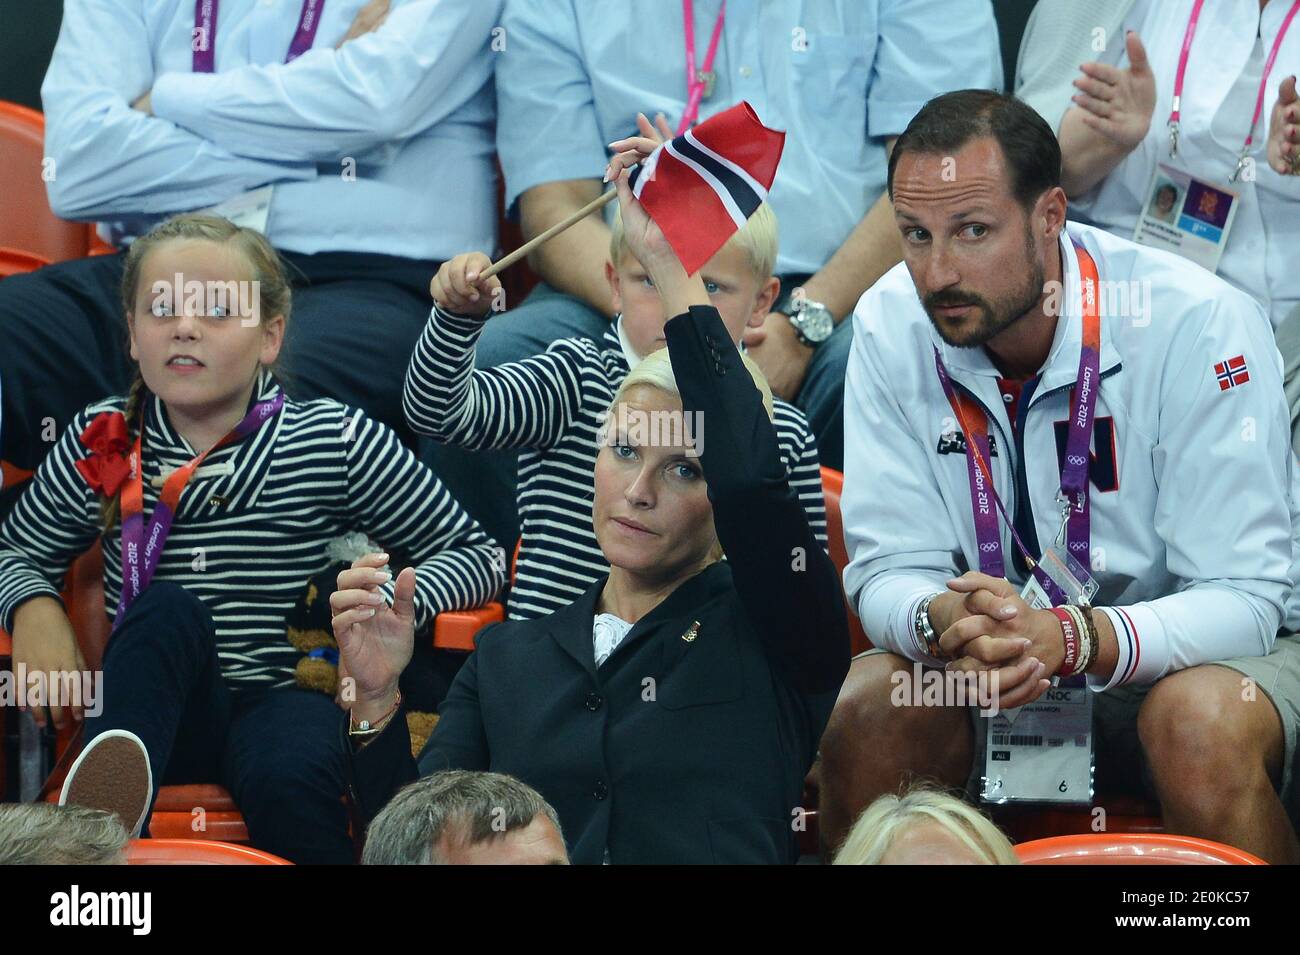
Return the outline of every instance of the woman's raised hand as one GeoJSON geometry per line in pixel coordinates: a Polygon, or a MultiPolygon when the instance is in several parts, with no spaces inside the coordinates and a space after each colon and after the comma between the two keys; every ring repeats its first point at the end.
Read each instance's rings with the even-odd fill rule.
{"type": "Polygon", "coordinates": [[[333,631],[340,650],[340,670],[355,682],[355,702],[359,704],[386,703],[396,697],[399,677],[412,657],[415,621],[415,571],[409,567],[401,571],[396,580],[392,605],[378,588],[392,577],[381,569],[388,561],[388,554],[372,553],[360,558],[337,576],[337,589],[330,599],[333,631]]]}
{"type": "Polygon", "coordinates": [[[605,181],[613,181],[618,191],[621,217],[626,241],[632,254],[652,275],[659,264],[670,266],[677,263],[676,256],[660,229],[633,194],[628,182],[630,168],[647,159],[664,140],[671,138],[671,131],[661,113],[656,118],[657,128],[643,113],[639,113],[637,119],[638,127],[642,135],[615,141],[609,144],[614,154],[606,170],[605,181]]]}

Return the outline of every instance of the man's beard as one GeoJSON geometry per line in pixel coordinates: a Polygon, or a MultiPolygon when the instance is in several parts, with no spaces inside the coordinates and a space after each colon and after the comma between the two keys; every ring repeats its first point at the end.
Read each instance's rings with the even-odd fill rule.
{"type": "Polygon", "coordinates": [[[1038,304],[1045,290],[1045,270],[1027,233],[1027,283],[992,303],[977,294],[959,289],[948,289],[928,295],[921,301],[940,337],[951,347],[972,348],[981,346],[1006,329],[1038,304]],[[961,319],[961,332],[936,313],[937,307],[967,305],[975,312],[974,317],[966,316],[961,319]]]}

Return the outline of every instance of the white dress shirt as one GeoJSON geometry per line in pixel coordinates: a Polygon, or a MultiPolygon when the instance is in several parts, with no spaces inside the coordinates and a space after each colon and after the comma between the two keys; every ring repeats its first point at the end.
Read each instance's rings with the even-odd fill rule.
{"type": "MultiPolygon", "coordinates": [[[[729,0],[714,67],[716,82],[712,95],[700,104],[699,121],[745,99],[767,126],[787,132],[782,162],[769,199],[782,227],[777,273],[815,273],[826,263],[886,188],[885,139],[897,136],[926,101],[943,92],[970,87],[1002,88],[1002,74],[996,27],[988,0],[729,0]]],[[[502,20],[508,46],[497,58],[498,143],[510,205],[527,189],[546,182],[600,177],[608,160],[607,142],[636,133],[636,113],[663,111],[675,129],[687,100],[682,3],[672,0],[507,0],[502,20]]],[[[701,70],[721,0],[694,0],[696,65],[701,70]]]]}
{"type": "Polygon", "coordinates": [[[135,236],[162,215],[207,207],[268,183],[276,183],[266,231],[276,247],[297,252],[356,251],[441,260],[467,249],[496,250],[496,214],[490,36],[501,0],[396,0],[384,25],[335,49],[366,0],[327,0],[312,48],[289,64],[284,62],[302,10],[302,0],[219,0],[213,73],[192,73],[193,0],[68,0],[56,49],[43,86],[47,153],[55,162],[55,177],[47,184],[51,207],[64,218],[122,222],[120,231],[135,236]],[[132,102],[151,91],[153,117],[131,108],[132,102]]]}
{"type": "Polygon", "coordinates": [[[601,613],[594,616],[593,623],[594,661],[597,667],[603,664],[631,630],[633,624],[613,614],[601,613]]]}
{"type": "MultiPolygon", "coordinates": [[[[1248,132],[1264,60],[1276,37],[1292,0],[1269,0],[1261,15],[1258,0],[1213,0],[1203,6],[1188,60],[1181,103],[1179,155],[1171,164],[1240,194],[1237,212],[1217,271],[1220,276],[1260,300],[1275,327],[1300,301],[1300,270],[1297,266],[1297,241],[1300,237],[1300,176],[1281,176],[1267,165],[1266,154],[1269,118],[1281,79],[1300,71],[1300,16],[1294,20],[1280,47],[1268,84],[1250,156],[1254,159],[1255,181],[1228,182],[1248,132]]],[[[1072,216],[1131,239],[1157,163],[1170,163],[1167,125],[1180,49],[1194,0],[1138,0],[1123,25],[1137,32],[1148,54],[1156,83],[1156,103],[1147,137],[1102,182],[1072,203],[1072,216]]],[[[1128,68],[1123,43],[1112,43],[1111,61],[1128,68]]]]}

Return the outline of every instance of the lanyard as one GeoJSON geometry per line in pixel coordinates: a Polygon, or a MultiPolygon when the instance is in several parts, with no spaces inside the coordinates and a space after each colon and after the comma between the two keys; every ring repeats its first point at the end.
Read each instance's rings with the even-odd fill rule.
{"type": "MultiPolygon", "coordinates": [[[[1090,448],[1100,376],[1100,319],[1097,296],[1099,279],[1095,262],[1083,247],[1075,246],[1080,268],[1083,315],[1083,331],[1078,374],[1069,400],[1072,407],[1065,456],[1057,499],[1062,511],[1062,526],[1056,542],[1064,543],[1068,527],[1068,550],[1085,568],[1088,564],[1090,544],[1089,467],[1090,448]]],[[[995,489],[989,462],[988,420],[977,405],[957,392],[935,347],[934,351],[938,377],[966,441],[968,473],[981,572],[996,577],[1006,577],[997,516],[989,503],[997,507],[1026,563],[1055,603],[1065,599],[1059,588],[1039,567],[1022,540],[995,489]]]]}
{"type": "MultiPolygon", "coordinates": [[[[193,39],[195,48],[192,57],[192,71],[198,73],[214,73],[214,63],[219,0],[195,0],[195,23],[193,39]]],[[[303,0],[298,26],[292,39],[284,63],[291,62],[312,47],[318,27],[325,0],[303,0]]]]}
{"type": "MultiPolygon", "coordinates": [[[[1252,119],[1234,171],[1228,181],[1235,182],[1243,170],[1263,108],[1268,80],[1281,44],[1292,22],[1300,8],[1300,0],[1294,0],[1280,27],[1264,66],[1252,119]]],[[[1174,86],[1171,112],[1167,122],[1170,138],[1170,158],[1176,158],[1180,131],[1181,99],[1189,53],[1197,27],[1204,0],[1195,0],[1185,32],[1180,52],[1174,86]]]]}
{"type": "Polygon", "coordinates": [[[711,94],[715,76],[712,71],[725,15],[726,4],[723,0],[715,22],[703,65],[701,70],[696,70],[693,0],[683,0],[683,8],[688,100],[677,135],[681,135],[693,125],[698,116],[701,100],[711,94]]]}
{"type": "Polygon", "coordinates": [[[143,516],[143,479],[141,463],[144,428],[142,424],[129,459],[130,472],[121,492],[122,531],[121,536],[122,564],[122,589],[113,626],[115,631],[128,608],[149,584],[158,565],[183,490],[206,457],[214,451],[255,432],[280,411],[285,400],[282,392],[272,398],[256,403],[236,427],[208,450],[196,456],[168,477],[148,524],[147,544],[143,516]]]}

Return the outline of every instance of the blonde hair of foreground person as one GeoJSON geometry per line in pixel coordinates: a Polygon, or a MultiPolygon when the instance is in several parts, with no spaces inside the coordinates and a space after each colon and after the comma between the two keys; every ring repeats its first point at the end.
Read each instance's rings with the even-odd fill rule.
{"type": "Polygon", "coordinates": [[[932,788],[918,787],[901,796],[889,795],[878,798],[860,816],[834,859],[834,865],[864,865],[891,864],[895,862],[1008,865],[1020,864],[1011,843],[987,816],[961,799],[932,788]],[[914,859],[900,858],[898,852],[888,859],[892,849],[904,848],[899,844],[920,827],[926,827],[952,845],[952,858],[923,857],[914,859]]]}
{"type": "MultiPolygon", "coordinates": [[[[619,387],[607,412],[607,423],[613,423],[618,406],[624,400],[631,389],[638,387],[653,387],[680,400],[681,397],[667,348],[661,348],[642,359],[628,374],[619,387]]],[[[769,419],[774,418],[774,400],[769,384],[757,364],[742,351],[740,357],[760,394],[769,419]]],[[[601,443],[605,443],[606,437],[602,432],[601,443]]]]}

